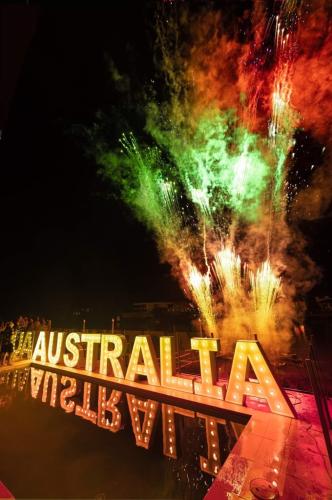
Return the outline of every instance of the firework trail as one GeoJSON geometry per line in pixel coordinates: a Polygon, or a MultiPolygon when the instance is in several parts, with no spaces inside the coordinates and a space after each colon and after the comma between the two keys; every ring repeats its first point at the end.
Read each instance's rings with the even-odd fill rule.
{"type": "Polygon", "coordinates": [[[210,273],[202,274],[199,271],[194,265],[190,265],[188,276],[188,281],[189,287],[196,303],[203,317],[210,335],[213,336],[215,335],[217,331],[213,307],[212,293],[211,284],[210,273]]]}
{"type": "Polygon", "coordinates": [[[300,56],[299,43],[306,21],[301,1],[285,0],[273,6],[268,18],[262,2],[254,1],[250,19],[245,12],[241,21],[247,27],[234,34],[228,34],[220,11],[205,8],[191,13],[183,2],[166,3],[157,16],[157,57],[160,61],[159,76],[165,83],[169,97],[160,102],[151,97],[146,104],[146,130],[153,146],[140,145],[132,133],[121,137],[121,152],[102,151],[97,158],[108,176],[120,186],[123,198],[132,208],[138,217],[154,232],[162,258],[170,263],[185,292],[196,304],[206,334],[221,337],[225,353],[233,348],[232,342],[238,338],[250,338],[256,333],[268,351],[271,345],[276,356],[290,349],[291,320],[299,314],[295,304],[297,287],[292,283],[300,274],[300,262],[289,258],[289,249],[295,240],[287,220],[287,164],[295,142],[294,134],[301,121],[302,110],[294,106],[298,92],[294,91],[295,67],[300,56]]]}
{"type": "Polygon", "coordinates": [[[239,255],[236,255],[232,249],[228,247],[229,248],[223,248],[215,254],[213,266],[220,288],[226,296],[235,298],[238,297],[242,286],[241,269],[241,260],[239,255]]]}
{"type": "Polygon", "coordinates": [[[264,261],[257,270],[256,273],[252,272],[249,273],[251,286],[255,309],[257,314],[258,322],[262,324],[264,329],[268,325],[279,290],[281,282],[280,278],[276,277],[272,269],[269,261],[264,261]]]}

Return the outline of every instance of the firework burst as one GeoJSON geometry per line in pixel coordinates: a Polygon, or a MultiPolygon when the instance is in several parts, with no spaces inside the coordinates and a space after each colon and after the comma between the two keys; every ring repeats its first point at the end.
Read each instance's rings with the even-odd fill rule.
{"type": "Polygon", "coordinates": [[[283,352],[289,345],[294,295],[287,281],[283,283],[277,269],[287,269],[287,242],[292,239],[286,217],[287,159],[294,142],[294,134],[301,116],[292,104],[293,94],[294,64],[298,56],[298,28],[303,25],[301,1],[284,0],[268,19],[259,2],[254,2],[249,39],[241,42],[222,31],[222,17],[216,10],[199,12],[189,16],[184,14],[185,5],[172,2],[163,12],[167,22],[159,15],[157,24],[159,55],[162,59],[161,74],[168,87],[168,100],[161,105],[152,98],[147,106],[146,130],[154,146],[141,146],[132,134],[121,138],[122,153],[118,155],[106,154],[98,159],[106,168],[109,175],[121,186],[123,198],[155,234],[163,259],[169,261],[187,294],[196,305],[203,322],[205,333],[226,339],[247,338],[258,332],[262,335],[267,349],[271,343],[275,350],[276,338],[283,352]],[[287,306],[282,291],[284,286],[288,289],[287,306]]]}

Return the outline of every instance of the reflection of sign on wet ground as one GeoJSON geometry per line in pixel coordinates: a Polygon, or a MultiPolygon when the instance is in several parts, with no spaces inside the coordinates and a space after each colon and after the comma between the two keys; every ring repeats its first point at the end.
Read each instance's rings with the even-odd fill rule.
{"type": "Polygon", "coordinates": [[[22,392],[26,386],[29,374],[30,369],[28,368],[19,370],[17,369],[0,372],[0,408],[4,408],[8,407],[11,403],[14,396],[15,391],[22,392]]]}
{"type": "Polygon", "coordinates": [[[158,420],[161,419],[163,454],[168,457],[175,459],[184,452],[183,447],[187,447],[188,443],[183,439],[183,435],[190,431],[194,441],[200,444],[201,454],[196,457],[201,471],[215,476],[218,472],[244,426],[224,419],[206,415],[196,411],[140,397],[101,385],[94,384],[66,375],[31,367],[31,396],[53,407],[59,406],[67,413],[71,413],[113,433],[121,431],[125,426],[125,421],[129,422],[134,435],[136,445],[149,450],[154,441],[158,420]]]}
{"type": "Polygon", "coordinates": [[[0,386],[4,389],[16,389],[21,392],[24,388],[27,382],[30,368],[26,368],[24,369],[14,369],[5,371],[0,373],[0,386]]]}

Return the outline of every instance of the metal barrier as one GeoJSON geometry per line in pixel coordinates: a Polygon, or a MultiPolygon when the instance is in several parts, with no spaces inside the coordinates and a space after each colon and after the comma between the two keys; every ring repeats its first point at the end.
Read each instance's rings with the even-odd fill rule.
{"type": "Polygon", "coordinates": [[[323,432],[325,442],[330,462],[332,465],[332,445],[330,431],[332,427],[332,421],[329,409],[327,396],[328,392],[324,386],[324,381],[322,375],[322,370],[320,364],[313,342],[313,338],[311,338],[309,352],[309,356],[305,361],[306,366],[314,395],[318,412],[323,432]]]}

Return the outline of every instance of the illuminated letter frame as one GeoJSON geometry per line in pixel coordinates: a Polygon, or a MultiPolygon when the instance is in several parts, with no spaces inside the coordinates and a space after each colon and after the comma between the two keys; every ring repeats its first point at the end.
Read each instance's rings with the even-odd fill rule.
{"type": "Polygon", "coordinates": [[[268,361],[258,341],[248,340],[237,341],[226,395],[226,401],[243,406],[245,396],[249,396],[266,399],[272,413],[274,413],[293,418],[297,416],[286,394],[279,385],[275,379],[268,361]],[[259,382],[251,382],[246,380],[248,365],[249,360],[259,382]]]}

